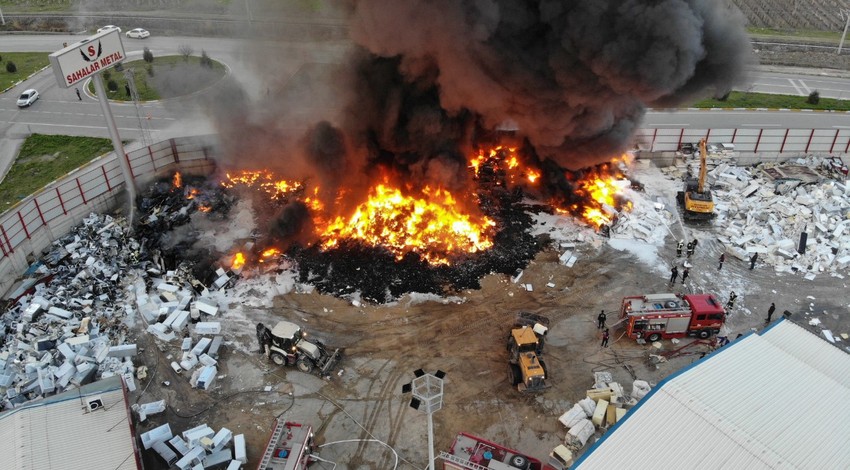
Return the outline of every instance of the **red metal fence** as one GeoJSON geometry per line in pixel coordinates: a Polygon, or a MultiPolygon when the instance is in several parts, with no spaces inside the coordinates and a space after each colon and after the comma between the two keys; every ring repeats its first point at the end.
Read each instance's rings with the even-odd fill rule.
{"type": "MultiPolygon", "coordinates": [[[[47,228],[51,223],[66,217],[77,209],[100,197],[124,190],[124,178],[117,158],[113,155],[104,157],[50,185],[0,216],[0,251],[4,257],[10,256],[23,244],[32,239],[39,230],[47,228]]],[[[201,163],[211,159],[209,142],[203,137],[189,137],[163,141],[127,154],[133,177],[138,184],[148,182],[160,171],[181,161],[189,163],[201,163]]]]}
{"type": "Polygon", "coordinates": [[[833,128],[811,129],[753,128],[729,129],[657,128],[646,128],[638,131],[636,138],[642,148],[651,151],[677,151],[681,143],[695,143],[704,137],[708,143],[733,143],[737,152],[766,153],[793,153],[798,154],[815,153],[842,154],[850,151],[850,129],[837,129],[833,128]]]}

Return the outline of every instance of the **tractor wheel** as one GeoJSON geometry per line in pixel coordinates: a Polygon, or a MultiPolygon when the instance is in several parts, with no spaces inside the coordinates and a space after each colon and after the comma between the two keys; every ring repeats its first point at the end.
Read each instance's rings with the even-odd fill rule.
{"type": "Polygon", "coordinates": [[[287,362],[285,356],[280,353],[276,352],[272,352],[270,357],[273,362],[278,366],[282,366],[286,365],[287,362]]]}
{"type": "Polygon", "coordinates": [[[509,364],[509,372],[508,377],[510,384],[514,387],[521,383],[522,379],[521,376],[521,372],[519,366],[515,364],[509,364]]]}
{"type": "Polygon", "coordinates": [[[648,341],[651,342],[659,341],[661,339],[661,335],[658,333],[651,333],[647,338],[648,341]]]}
{"type": "Polygon", "coordinates": [[[527,469],[530,462],[527,458],[521,455],[515,455],[510,458],[509,462],[512,467],[519,469],[527,469]]]}
{"type": "Polygon", "coordinates": [[[702,330],[700,330],[697,335],[700,339],[707,339],[711,334],[710,330],[706,329],[702,330]]]}
{"type": "Polygon", "coordinates": [[[302,357],[297,360],[296,365],[299,370],[305,373],[310,373],[313,368],[313,363],[308,358],[302,357]]]}

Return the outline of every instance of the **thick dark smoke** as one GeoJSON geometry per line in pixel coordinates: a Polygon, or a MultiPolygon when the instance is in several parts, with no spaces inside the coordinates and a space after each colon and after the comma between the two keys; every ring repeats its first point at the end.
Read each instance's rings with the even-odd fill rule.
{"type": "Polygon", "coordinates": [[[488,130],[507,122],[513,122],[542,158],[552,158],[564,167],[576,168],[603,161],[627,148],[647,106],[672,106],[706,95],[721,96],[744,81],[746,66],[751,62],[751,49],[741,13],[722,0],[354,0],[351,37],[372,54],[361,57],[353,109],[357,116],[342,127],[403,158],[427,159],[436,155],[451,162],[469,134],[464,126],[472,122],[488,130]]]}

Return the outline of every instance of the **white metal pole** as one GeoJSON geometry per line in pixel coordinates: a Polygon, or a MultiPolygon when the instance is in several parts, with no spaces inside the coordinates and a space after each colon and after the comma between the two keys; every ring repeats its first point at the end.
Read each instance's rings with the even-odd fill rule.
{"type": "Polygon", "coordinates": [[[848,30],[848,26],[850,26],[850,11],[845,11],[844,13],[846,17],[845,27],[844,28],[838,49],[837,54],[839,54],[840,55],[842,50],[846,35],[848,30]]]}
{"type": "Polygon", "coordinates": [[[106,122],[115,153],[121,167],[129,200],[130,210],[130,219],[131,226],[134,221],[134,217],[136,198],[136,183],[131,171],[111,110],[109,106],[108,100],[102,78],[100,73],[95,73],[93,79],[95,88],[106,122]]]}
{"type": "Polygon", "coordinates": [[[433,425],[432,412],[427,413],[428,419],[428,440],[429,462],[429,470],[436,470],[434,463],[435,459],[434,454],[434,438],[433,425]]]}
{"type": "Polygon", "coordinates": [[[0,25],[5,25],[5,20],[2,12],[2,8],[0,8],[0,25]]]}

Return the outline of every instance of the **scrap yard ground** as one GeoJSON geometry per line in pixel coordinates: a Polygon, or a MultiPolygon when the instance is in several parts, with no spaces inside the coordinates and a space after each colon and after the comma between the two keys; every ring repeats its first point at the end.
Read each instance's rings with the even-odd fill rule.
{"type": "MultiPolygon", "coordinates": [[[[164,398],[171,408],[138,429],[142,432],[167,421],[176,432],[201,423],[246,434],[250,467],[255,465],[266,443],[275,417],[315,427],[320,456],[348,469],[424,469],[427,461],[426,416],[408,406],[409,397],[401,393],[402,385],[412,381],[414,369],[447,371],[443,409],[435,414],[436,450],[447,450],[458,431],[474,433],[542,459],[564,439],[566,429],[556,420],[593,386],[593,372],[608,371],[628,392],[635,378],[653,383],[699,359],[709,348],[695,339],[662,342],[661,351],[622,336],[622,327],[611,326],[611,347],[602,349],[595,318],[602,308],[608,313],[608,326],[616,323],[619,304],[623,296],[673,291],[715,293],[724,303],[731,289],[740,294],[729,318],[731,337],[763,327],[768,306],[775,301],[779,314],[788,309],[792,319],[819,334],[824,327],[837,334],[849,331],[842,278],[821,275],[811,282],[796,274],[777,274],[766,264],[749,271],[749,263],[729,256],[721,272],[716,267],[722,247],[716,239],[723,226],[685,227],[674,218],[669,232],[678,238],[684,233],[700,238],[687,286],[668,287],[669,263],[675,259],[675,238],[670,235],[650,258],[615,249],[596,236],[578,244],[576,264],[571,269],[558,262],[561,251],[553,242],[530,263],[518,284],[502,274],[483,278],[480,290],[461,291],[454,297],[435,302],[406,297],[391,305],[361,305],[318,293],[291,293],[275,297],[272,305],[257,308],[240,305],[238,295],[221,318],[227,343],[219,362],[219,378],[210,392],[190,389],[186,377],[178,377],[167,364],[180,354],[175,343],[159,349],[150,335],[138,335],[144,363],[156,371],[150,385],[143,383],[132,399],[147,402],[164,398]],[[279,318],[294,321],[330,346],[346,348],[340,372],[326,379],[275,366],[256,352],[255,322],[273,325],[279,318]],[[508,384],[506,338],[516,312],[537,312],[552,319],[544,356],[550,371],[549,388],[539,394],[520,394],[508,384]],[[655,365],[649,354],[671,354],[667,361],[655,365]],[[812,316],[823,323],[818,328],[807,324],[812,316]],[[532,292],[520,284],[531,284],[532,292]]],[[[673,201],[666,187],[647,184],[645,198],[673,201]]],[[[239,295],[262,297],[263,292],[248,290],[239,295]]]]}

